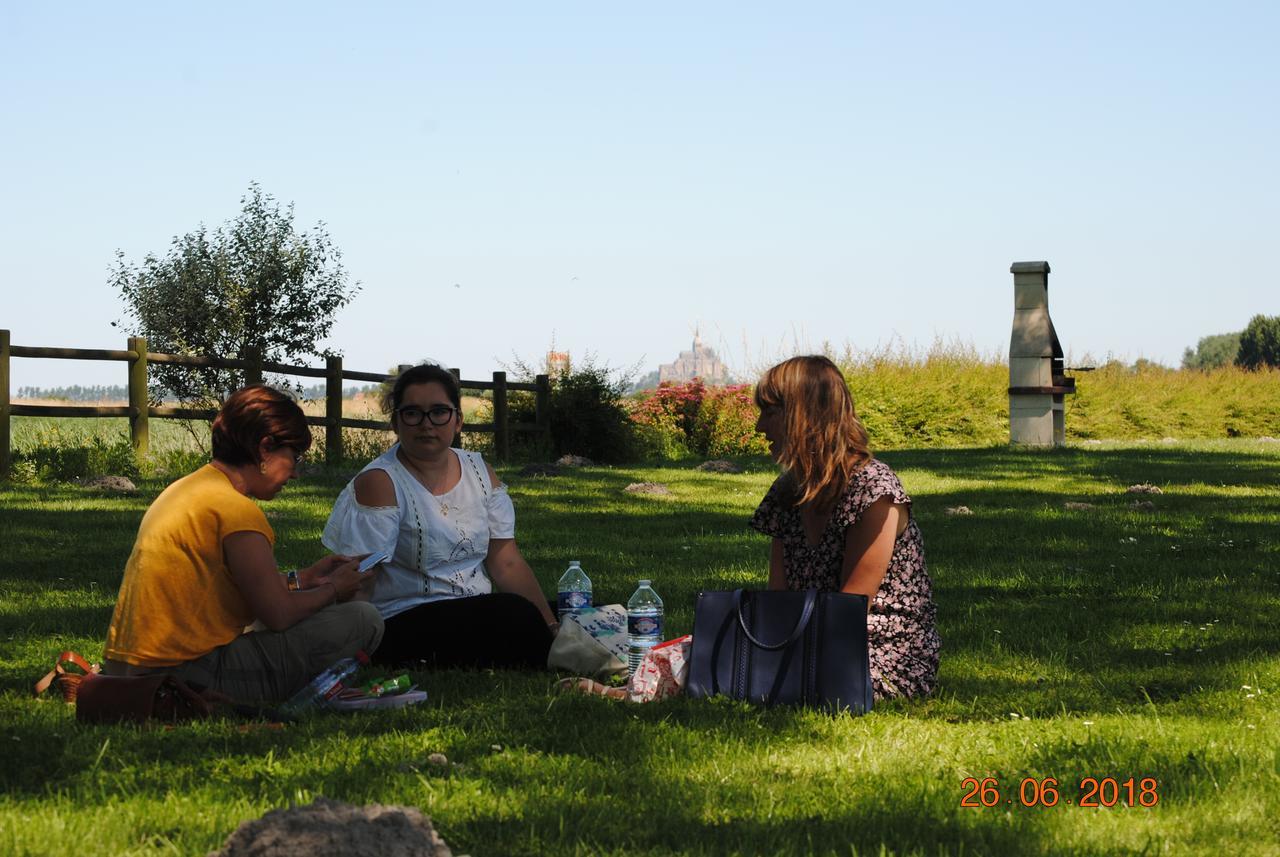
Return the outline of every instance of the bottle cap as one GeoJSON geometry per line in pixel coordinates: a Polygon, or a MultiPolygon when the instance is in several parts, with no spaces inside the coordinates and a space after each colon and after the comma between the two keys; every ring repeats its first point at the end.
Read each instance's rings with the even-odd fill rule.
{"type": "Polygon", "coordinates": [[[580,565],[580,560],[570,560],[570,566],[576,566],[580,565]]]}
{"type": "Polygon", "coordinates": [[[639,586],[642,587],[648,586],[651,584],[651,580],[647,579],[643,579],[639,581],[639,586]]]}

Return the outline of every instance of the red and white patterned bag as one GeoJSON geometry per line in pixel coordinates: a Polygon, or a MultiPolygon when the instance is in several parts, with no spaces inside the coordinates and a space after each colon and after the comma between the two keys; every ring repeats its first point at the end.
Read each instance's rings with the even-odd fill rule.
{"type": "Polygon", "coordinates": [[[627,697],[630,702],[647,702],[658,701],[683,694],[688,670],[688,661],[692,638],[691,634],[657,644],[647,653],[628,682],[627,697]]]}

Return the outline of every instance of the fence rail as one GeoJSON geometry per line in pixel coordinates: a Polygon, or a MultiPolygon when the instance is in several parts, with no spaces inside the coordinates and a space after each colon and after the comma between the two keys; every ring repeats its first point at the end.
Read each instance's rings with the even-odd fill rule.
{"type": "MultiPolygon", "coordinates": [[[[145,337],[130,337],[127,350],[65,348],[11,345],[9,330],[0,329],[0,480],[9,478],[12,463],[11,416],[38,416],[68,418],[128,417],[132,447],[140,459],[149,449],[149,419],[213,420],[216,410],[150,405],[148,394],[148,365],[165,364],[243,370],[249,383],[260,383],[264,372],[280,375],[325,379],[325,416],[307,416],[308,424],[325,428],[325,459],[334,464],[343,458],[342,428],[390,430],[386,421],[342,417],[343,381],[351,380],[380,383],[392,379],[397,375],[345,369],[341,357],[328,357],[324,368],[282,364],[255,359],[169,354],[148,351],[145,337]],[[84,406],[13,404],[10,395],[10,358],[23,358],[121,361],[128,363],[128,406],[84,406]]],[[[493,372],[491,381],[462,380],[458,369],[451,369],[464,391],[492,391],[493,422],[468,424],[465,432],[494,434],[494,457],[501,462],[510,456],[510,437],[513,432],[549,433],[549,376],[539,374],[533,382],[508,382],[505,372],[493,372]],[[507,401],[510,390],[535,393],[535,423],[510,421],[507,401]]]]}

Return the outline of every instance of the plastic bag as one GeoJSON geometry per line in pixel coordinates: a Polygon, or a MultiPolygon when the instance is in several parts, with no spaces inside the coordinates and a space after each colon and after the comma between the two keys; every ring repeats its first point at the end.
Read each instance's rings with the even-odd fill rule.
{"type": "Polygon", "coordinates": [[[574,613],[566,613],[562,618],[561,626],[548,653],[548,667],[584,676],[606,677],[626,668],[627,633],[626,628],[626,609],[620,603],[594,608],[584,608],[574,613]]]}
{"type": "Polygon", "coordinates": [[[688,672],[689,653],[692,641],[692,635],[686,635],[657,645],[648,651],[627,684],[627,697],[630,702],[654,702],[683,694],[688,672]]]}

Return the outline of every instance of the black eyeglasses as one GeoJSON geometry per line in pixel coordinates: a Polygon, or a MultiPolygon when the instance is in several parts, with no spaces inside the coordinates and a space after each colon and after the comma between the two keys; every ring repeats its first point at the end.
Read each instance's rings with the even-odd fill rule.
{"type": "Polygon", "coordinates": [[[407,406],[396,409],[397,416],[407,426],[419,426],[426,417],[433,426],[443,426],[449,423],[460,410],[452,406],[440,404],[426,409],[414,406],[407,406]]]}

